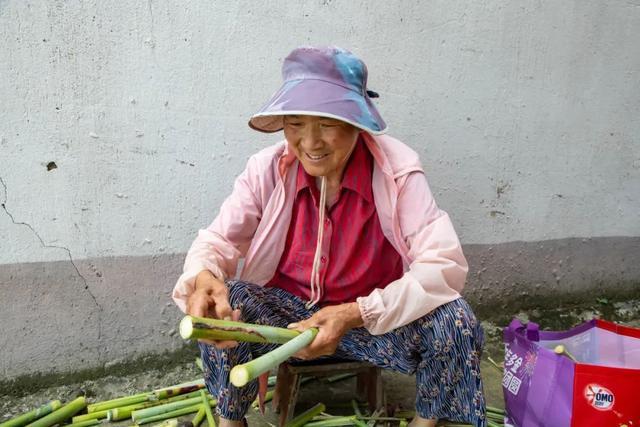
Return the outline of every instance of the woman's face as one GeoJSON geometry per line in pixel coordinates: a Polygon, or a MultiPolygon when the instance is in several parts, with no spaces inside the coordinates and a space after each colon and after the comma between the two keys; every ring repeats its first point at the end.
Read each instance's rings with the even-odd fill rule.
{"type": "Polygon", "coordinates": [[[341,182],[344,169],[357,141],[360,130],[348,123],[335,119],[321,117],[301,115],[290,115],[284,117],[284,133],[290,149],[295,154],[307,173],[314,177],[326,176],[328,180],[341,182]]]}

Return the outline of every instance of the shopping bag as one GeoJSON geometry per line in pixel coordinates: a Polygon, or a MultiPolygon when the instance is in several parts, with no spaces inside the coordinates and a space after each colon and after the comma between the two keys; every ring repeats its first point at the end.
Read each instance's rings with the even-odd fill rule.
{"type": "Polygon", "coordinates": [[[504,331],[505,357],[502,383],[506,409],[505,426],[526,427],[640,427],[640,398],[638,394],[640,387],[640,329],[633,328],[598,319],[591,320],[567,331],[558,332],[541,331],[536,323],[530,322],[525,325],[515,318],[504,331]],[[559,355],[555,350],[561,350],[560,345],[564,351],[559,355]]]}

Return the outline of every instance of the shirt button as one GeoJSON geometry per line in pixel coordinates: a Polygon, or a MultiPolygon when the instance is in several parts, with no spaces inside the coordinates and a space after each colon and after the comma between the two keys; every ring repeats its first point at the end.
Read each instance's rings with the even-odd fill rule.
{"type": "Polygon", "coordinates": [[[326,256],[321,256],[320,260],[322,263],[326,263],[327,259],[326,256]]]}

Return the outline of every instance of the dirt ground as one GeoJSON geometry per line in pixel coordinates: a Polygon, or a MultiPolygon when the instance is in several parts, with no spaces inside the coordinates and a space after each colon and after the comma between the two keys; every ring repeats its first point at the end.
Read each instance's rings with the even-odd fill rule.
{"type": "MultiPolygon", "coordinates": [[[[109,375],[80,382],[72,382],[44,388],[33,387],[28,393],[9,388],[0,391],[0,422],[32,409],[53,399],[68,401],[79,395],[85,395],[90,402],[99,401],[173,385],[199,378],[201,373],[190,355],[187,360],[183,360],[161,368],[137,369],[132,373],[124,375],[109,375]]],[[[501,372],[488,362],[489,357],[496,361],[502,361],[502,328],[514,315],[524,320],[538,321],[543,329],[558,330],[565,329],[596,316],[640,328],[640,294],[638,299],[617,302],[598,297],[593,303],[573,306],[559,306],[545,309],[539,308],[517,313],[506,313],[502,310],[500,315],[487,316],[482,322],[485,330],[486,344],[483,356],[482,371],[487,402],[490,406],[503,407],[501,384],[501,372]]],[[[319,402],[325,403],[331,414],[353,414],[350,403],[355,397],[355,379],[351,378],[340,382],[312,381],[302,387],[296,409],[297,413],[319,402]]],[[[413,377],[386,371],[383,376],[387,405],[413,410],[415,381],[413,377]]],[[[267,415],[263,416],[254,409],[247,416],[251,426],[264,426],[276,424],[277,417],[268,405],[267,415]]],[[[191,416],[183,418],[189,420],[191,416]]]]}

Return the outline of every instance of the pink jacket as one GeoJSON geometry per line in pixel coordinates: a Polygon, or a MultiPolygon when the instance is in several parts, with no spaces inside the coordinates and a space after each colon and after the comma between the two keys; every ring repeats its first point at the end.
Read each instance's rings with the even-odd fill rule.
{"type": "MultiPolygon", "coordinates": [[[[357,300],[366,330],[375,335],[385,333],[421,317],[441,305],[459,298],[465,281],[468,267],[455,231],[447,213],[437,207],[427,183],[417,153],[399,141],[386,135],[376,136],[363,132],[363,137],[374,159],[372,183],[374,198],[383,233],[403,259],[405,273],[401,278],[357,300]]],[[[208,270],[221,280],[235,276],[240,258],[245,257],[239,279],[263,286],[272,278],[282,255],[293,208],[298,161],[293,153],[288,152],[286,140],[260,151],[250,158],[243,173],[236,179],[232,193],[222,204],[219,214],[208,228],[200,231],[187,254],[183,271],[173,291],[173,299],[182,311],[186,311],[186,300],[193,291],[195,278],[201,270],[208,270]]]]}

